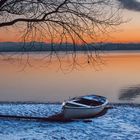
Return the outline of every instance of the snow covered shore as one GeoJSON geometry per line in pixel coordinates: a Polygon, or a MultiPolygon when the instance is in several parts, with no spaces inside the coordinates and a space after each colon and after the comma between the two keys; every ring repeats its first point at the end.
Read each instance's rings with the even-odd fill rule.
{"type": "MultiPolygon", "coordinates": [[[[31,139],[38,140],[58,140],[62,139],[67,140],[74,140],[72,139],[83,140],[81,139],[90,140],[92,139],[97,140],[101,139],[106,140],[113,140],[111,139],[120,140],[129,140],[140,139],[140,105],[122,104],[113,104],[113,109],[108,110],[108,112],[103,116],[97,118],[93,118],[91,122],[76,121],[72,122],[63,123],[53,122],[39,122],[23,120],[22,121],[6,119],[0,119],[0,139],[5,140],[9,139],[12,140],[33,140],[31,139]]],[[[35,104],[31,103],[29,104],[23,103],[25,104],[13,103],[1,103],[0,106],[0,115],[17,115],[39,117],[43,117],[52,115],[61,111],[61,105],[59,104],[35,104]]]]}

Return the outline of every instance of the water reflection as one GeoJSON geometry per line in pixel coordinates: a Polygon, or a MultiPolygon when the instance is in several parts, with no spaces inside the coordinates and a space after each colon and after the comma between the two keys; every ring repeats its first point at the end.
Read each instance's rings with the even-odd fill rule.
{"type": "Polygon", "coordinates": [[[94,54],[94,52],[90,52],[89,54],[84,52],[74,52],[76,53],[70,52],[65,53],[63,52],[57,52],[59,53],[51,52],[53,53],[45,52],[37,52],[31,53],[33,52],[25,53],[14,53],[10,52],[12,53],[3,53],[3,55],[0,54],[0,64],[4,62],[9,63],[17,67],[19,67],[22,69],[20,70],[25,70],[31,67],[36,68],[45,68],[46,70],[51,68],[56,70],[60,70],[64,73],[69,73],[73,71],[74,70],[81,70],[89,68],[89,67],[94,69],[96,70],[100,70],[101,66],[104,65],[104,60],[98,54],[94,54]]]}
{"type": "MultiPolygon", "coordinates": [[[[140,53],[132,53],[122,52],[114,53],[110,52],[112,53],[103,54],[101,58],[97,59],[96,63],[88,63],[87,55],[84,55],[84,53],[77,53],[76,57],[77,58],[73,59],[72,54],[67,55],[61,53],[59,57],[61,61],[58,61],[58,58],[56,56],[52,56],[51,62],[46,58],[47,54],[45,53],[34,53],[29,55],[30,57],[27,55],[15,54],[17,55],[9,54],[6,55],[10,57],[0,57],[0,101],[6,101],[23,102],[27,101],[36,102],[62,102],[70,97],[81,96],[87,94],[96,94],[104,96],[108,98],[109,102],[127,102],[131,101],[135,103],[140,103],[140,96],[136,96],[140,93],[138,91],[134,91],[137,88],[132,88],[133,89],[133,94],[130,93],[129,97],[133,96],[128,101],[124,93],[124,92],[128,94],[127,90],[121,90],[122,95],[120,95],[120,89],[129,85],[137,85],[140,81],[140,53]],[[60,71],[60,65],[62,69],[60,71]],[[133,97],[138,97],[134,99],[133,97]]],[[[134,87],[140,87],[139,85],[134,87]]]]}
{"type": "Polygon", "coordinates": [[[131,101],[138,97],[139,95],[140,97],[140,85],[136,86],[134,86],[122,89],[120,92],[119,100],[126,100],[131,101]]]}

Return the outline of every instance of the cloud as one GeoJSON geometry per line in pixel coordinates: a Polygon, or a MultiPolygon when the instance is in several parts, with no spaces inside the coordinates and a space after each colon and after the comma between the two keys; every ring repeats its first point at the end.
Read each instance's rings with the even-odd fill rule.
{"type": "Polygon", "coordinates": [[[130,10],[136,11],[140,11],[140,2],[137,0],[118,0],[121,4],[123,7],[124,8],[130,10]]]}

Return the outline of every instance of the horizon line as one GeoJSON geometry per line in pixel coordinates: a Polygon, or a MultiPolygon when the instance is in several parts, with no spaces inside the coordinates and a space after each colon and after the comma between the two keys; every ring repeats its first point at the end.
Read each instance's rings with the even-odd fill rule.
{"type": "MultiPolygon", "coordinates": [[[[73,45],[73,43],[67,42],[62,43],[54,42],[53,43],[40,41],[28,41],[24,42],[20,41],[16,42],[18,41],[0,41],[0,43],[38,43],[51,44],[69,44],[73,45]]],[[[80,44],[77,43],[76,45],[81,45],[95,44],[140,44],[140,42],[90,42],[86,44],[83,43],[83,44],[82,43],[80,44]]]]}

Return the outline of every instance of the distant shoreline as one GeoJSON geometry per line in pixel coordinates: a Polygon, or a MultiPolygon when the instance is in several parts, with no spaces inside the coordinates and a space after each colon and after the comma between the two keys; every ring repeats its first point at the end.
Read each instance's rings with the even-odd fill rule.
{"type": "Polygon", "coordinates": [[[74,45],[69,43],[69,44],[64,43],[60,45],[61,44],[53,44],[53,45],[48,43],[40,42],[25,42],[27,43],[19,42],[0,42],[0,52],[54,52],[71,52],[69,51],[73,52],[77,51],[81,52],[92,51],[136,51],[140,50],[140,43],[95,43],[83,45],[74,45]]]}

